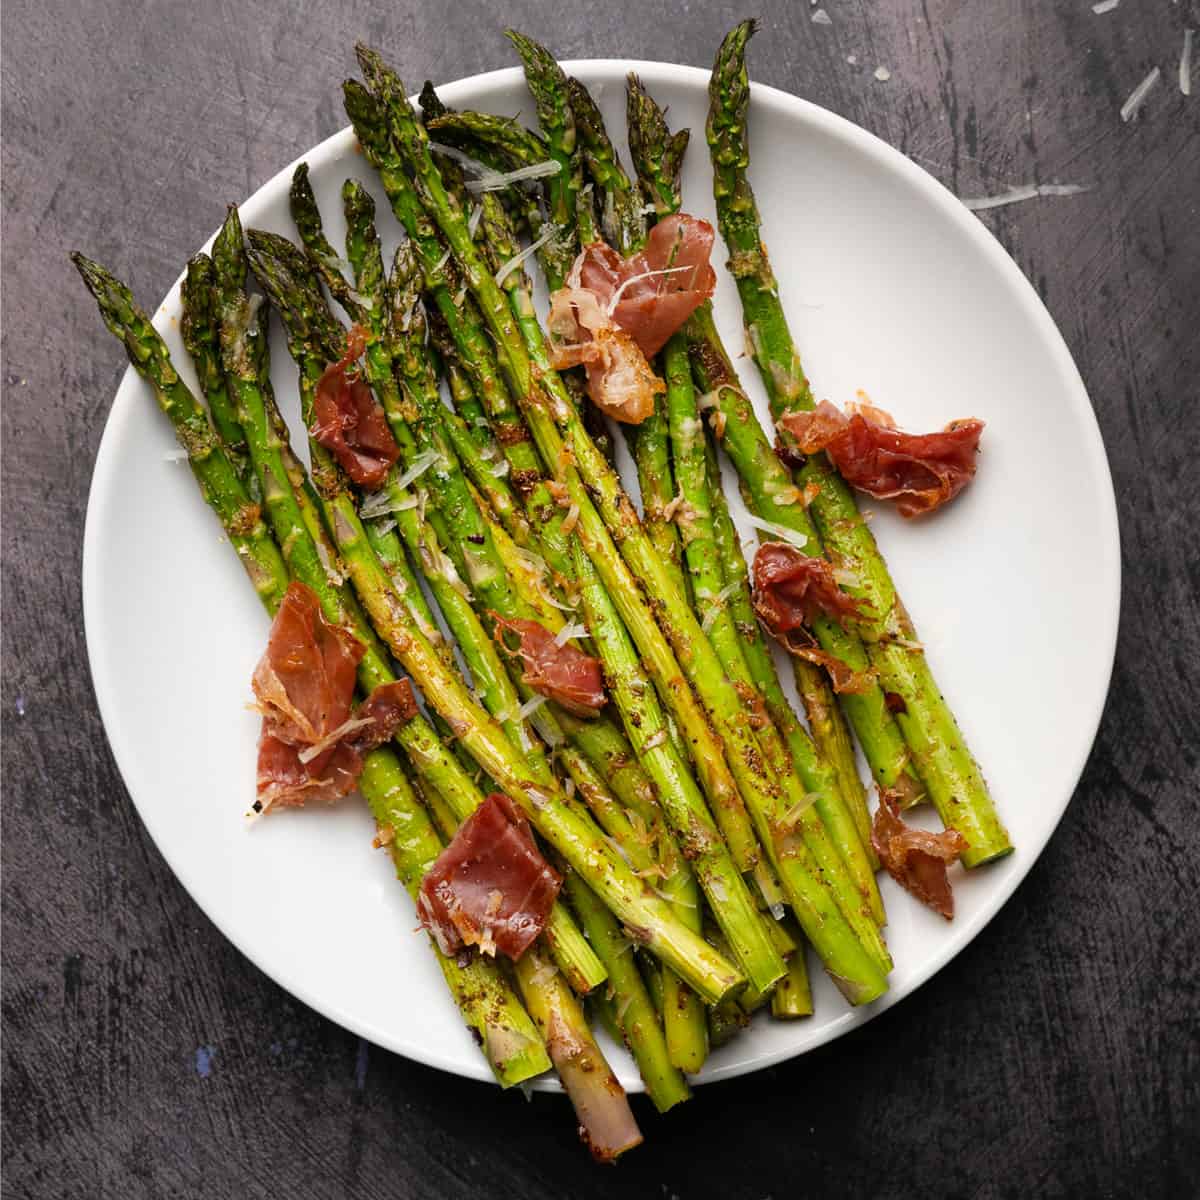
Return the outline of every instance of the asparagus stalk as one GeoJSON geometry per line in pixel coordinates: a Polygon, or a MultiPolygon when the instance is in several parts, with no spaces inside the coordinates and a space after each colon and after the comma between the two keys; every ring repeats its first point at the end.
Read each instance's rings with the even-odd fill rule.
{"type": "MultiPolygon", "coordinates": [[[[555,783],[543,785],[530,779],[523,755],[513,746],[493,717],[477,704],[460,680],[442,661],[412,621],[369,546],[347,484],[326,450],[313,440],[310,444],[315,476],[329,527],[366,611],[379,634],[420,687],[426,699],[450,724],[462,744],[489,774],[520,805],[536,829],[574,867],[646,946],[710,1000],[720,999],[742,983],[737,971],[674,917],[666,903],[647,891],[616,852],[612,851],[593,822],[572,809],[555,783]]],[[[262,252],[252,236],[252,263],[261,282],[291,325],[291,347],[301,369],[302,406],[307,413],[322,362],[311,340],[312,332],[307,319],[312,297],[292,281],[283,265],[262,252]]]]}
{"type": "MultiPolygon", "coordinates": [[[[537,1014],[538,990],[525,997],[529,1011],[522,1007],[498,966],[478,955],[447,957],[429,940],[448,986],[471,1030],[475,1033],[498,1081],[506,1088],[550,1069],[553,1053],[546,1055],[550,1042],[537,1014]]],[[[404,773],[397,757],[389,748],[379,748],[366,756],[358,786],[386,840],[386,845],[400,880],[415,902],[423,878],[442,849],[442,844],[404,773]]],[[[535,945],[527,956],[545,962],[535,945]]],[[[561,983],[558,990],[570,993],[561,983]]]]}
{"type": "MultiPolygon", "coordinates": [[[[741,870],[752,870],[757,856],[754,834],[718,744],[669,649],[659,636],[653,645],[657,655],[646,664],[688,741],[721,829],[741,870]]],[[[348,82],[345,88],[347,110],[371,161],[380,168],[381,178],[395,212],[420,247],[424,217],[420,204],[387,132],[388,117],[372,96],[359,86],[348,82]]],[[[638,619],[649,637],[658,632],[633,576],[623,566],[602,526],[597,526],[591,501],[577,489],[570,497],[590,522],[594,537],[608,543],[606,560],[616,573],[606,583],[620,590],[619,608],[624,603],[623,620],[638,619]]],[[[446,324],[464,360],[474,354],[477,342],[487,343],[486,336],[466,319],[446,324]]],[[[529,415],[542,431],[543,457],[553,468],[562,469],[559,438],[542,413],[530,408],[529,415]]],[[[562,556],[552,540],[543,536],[543,547],[554,571],[562,579],[570,579],[574,570],[569,554],[562,556]]],[[[524,305],[525,329],[530,338],[540,342],[541,335],[528,293],[512,280],[516,301],[524,305]]],[[[406,104],[399,86],[379,61],[372,60],[389,95],[398,94],[397,104],[406,104]]],[[[508,418],[488,402],[502,443],[510,446],[508,418]]],[[[514,395],[530,397],[532,380],[527,373],[513,383],[514,395]]],[[[517,439],[529,436],[518,416],[520,428],[517,439]]],[[[471,241],[464,224],[459,231],[471,246],[471,241]]],[[[531,471],[540,473],[535,454],[531,471]]],[[[522,439],[514,444],[533,451],[522,439]]]]}
{"type": "MultiPolygon", "coordinates": [[[[254,507],[241,482],[229,477],[233,468],[214,436],[202,436],[207,423],[204,412],[175,372],[166,347],[143,311],[136,306],[128,289],[97,264],[77,252],[71,258],[99,304],[106,325],[123,343],[134,366],[152,387],[183,448],[187,451],[202,495],[216,513],[269,615],[276,611],[288,586],[288,572],[284,560],[260,519],[256,536],[246,536],[244,513],[254,507]]],[[[462,965],[441,955],[433,946],[446,981],[466,1022],[476,1033],[498,1081],[507,1087],[543,1072],[549,1064],[539,1038],[523,1008],[495,965],[476,958],[462,965]]],[[[398,805],[404,798],[406,782],[394,755],[382,747],[366,757],[361,789],[371,805],[385,805],[392,795],[398,805]]],[[[413,839],[398,837],[394,852],[399,870],[419,878],[423,871],[420,856],[421,832],[414,823],[403,822],[413,839]]]]}
{"type": "MultiPolygon", "coordinates": [[[[551,290],[561,286],[569,271],[578,246],[574,238],[582,179],[581,159],[573,110],[568,97],[565,77],[552,56],[539,43],[511,29],[505,32],[520,55],[549,154],[560,166],[559,174],[549,177],[546,188],[549,217],[563,233],[548,245],[542,259],[551,290]]],[[[509,137],[510,155],[525,152],[530,144],[512,132],[509,137]]]]}
{"type": "MultiPolygon", "coordinates": [[[[599,1160],[610,1161],[642,1141],[625,1094],[596,1043],[577,998],[536,942],[513,965],[514,977],[580,1121],[580,1134],[599,1160]]],[[[453,808],[434,793],[427,797],[443,835],[451,839],[460,823],[453,808]]],[[[591,902],[611,922],[611,916],[571,871],[566,876],[591,897],[591,902]]]]}
{"type": "MultiPolygon", "coordinates": [[[[553,464],[579,514],[578,531],[630,631],[649,611],[629,568],[635,569],[648,593],[655,596],[661,620],[697,690],[706,698],[715,724],[728,749],[746,802],[807,934],[852,1003],[863,1003],[887,989],[884,974],[847,924],[805,849],[788,844],[788,857],[781,855],[773,829],[785,814],[778,783],[770,778],[755,740],[744,719],[740,701],[686,600],[646,535],[614,471],[591,440],[549,360],[548,351],[526,292],[516,298],[520,307],[510,310],[496,281],[479,256],[460,209],[444,187],[428,150],[426,134],[416,121],[400,83],[373,52],[359,46],[360,63],[387,108],[392,142],[412,167],[419,201],[441,228],[497,345],[499,360],[513,394],[519,398],[546,463],[553,464]],[[540,384],[544,397],[535,403],[535,387],[540,384]],[[621,538],[619,554],[609,528],[621,538]],[[594,494],[604,518],[592,504],[594,494]],[[571,454],[564,456],[564,437],[571,454]]],[[[675,662],[652,617],[640,627],[644,639],[637,642],[647,662],[675,662]]],[[[671,678],[655,670],[662,685],[671,678]]]]}
{"type": "MultiPolygon", "coordinates": [[[[846,589],[864,603],[867,615],[860,626],[872,663],[886,691],[900,697],[896,719],[912,754],[914,765],[944,824],[961,832],[969,843],[963,863],[972,867],[1012,852],[1012,844],[996,813],[985,782],[932,675],[914,629],[872,535],[850,491],[824,454],[810,456],[797,481],[817,488],[811,507],[831,561],[858,579],[846,589]]],[[[714,171],[714,190],[721,229],[729,249],[749,340],[777,421],[789,408],[812,408],[815,401],[802,371],[762,240],[759,215],[747,174],[749,155],[746,126],[749,92],[744,48],[756,25],[743,21],[727,36],[718,53],[710,85],[710,110],[707,131],[714,171]]]]}
{"type": "Polygon", "coordinates": [[[692,576],[697,611],[727,674],[753,713],[752,722],[767,762],[781,779],[788,804],[787,828],[798,831],[832,889],[842,911],[864,945],[870,947],[885,971],[892,965],[874,922],[882,910],[874,875],[830,768],[819,756],[782,695],[772,669],[777,703],[769,705],[748,665],[740,633],[727,605],[727,578],[715,542],[709,470],[703,426],[698,418],[686,344],[683,336],[676,333],[668,343],[665,356],[668,390],[668,411],[677,475],[687,508],[688,533],[685,554],[692,576]]]}
{"type": "MultiPolygon", "coordinates": [[[[568,94],[590,175],[603,200],[605,238],[625,257],[638,252],[645,243],[647,229],[640,194],[624,170],[594,100],[579,79],[568,79],[568,94]]],[[[682,590],[686,591],[686,577],[681,568],[682,550],[677,527],[664,515],[676,492],[669,450],[665,397],[657,395],[653,412],[639,425],[623,427],[636,467],[647,533],[682,590]]]]}
{"type": "Polygon", "coordinates": [[[286,572],[259,509],[246,492],[236,468],[224,450],[206,414],[174,368],[165,345],[145,313],[136,305],[128,289],[98,264],[75,251],[72,260],[98,304],[106,326],[122,342],[132,365],[152,387],[159,406],[171,421],[205,501],[217,515],[260,598],[273,612],[286,590],[286,572]]]}
{"type": "Polygon", "coordinates": [[[664,1112],[691,1096],[686,1082],[671,1060],[663,1028],[633,954],[634,942],[625,937],[610,911],[576,874],[566,876],[566,884],[572,904],[608,973],[610,995],[618,1028],[637,1064],[651,1099],[658,1111],[664,1112]]]}
{"type": "MultiPolygon", "coordinates": [[[[237,396],[238,412],[267,508],[291,573],[315,591],[328,618],[354,630],[368,649],[359,665],[360,682],[366,692],[394,677],[382,646],[368,629],[357,606],[349,606],[339,580],[332,579],[325,565],[331,555],[318,550],[321,541],[306,528],[297,493],[290,488],[283,440],[269,417],[250,347],[258,333],[251,322],[250,306],[239,286],[245,275],[245,259],[237,211],[232,208],[214,248],[218,277],[225,281],[222,303],[222,345],[226,371],[237,396]]],[[[563,906],[557,905],[552,913],[550,939],[562,967],[584,991],[604,979],[604,971],[563,906]]],[[[371,551],[364,545],[363,549],[387,583],[388,592],[420,637],[420,626],[371,551]]],[[[400,734],[403,745],[419,737],[424,742],[437,737],[421,717],[407,723],[400,734]]],[[[497,659],[490,684],[501,690],[506,677],[497,659]]],[[[480,643],[478,668],[482,674],[487,658],[480,643]]],[[[511,707],[516,703],[511,691],[503,694],[511,707]]],[[[476,790],[472,806],[483,800],[476,790]]],[[[319,297],[313,296],[308,303],[313,307],[319,297]]]]}
{"type": "Polygon", "coordinates": [[[207,402],[213,425],[231,462],[254,499],[257,483],[250,468],[244,436],[237,418],[236,403],[230,398],[223,368],[219,337],[219,315],[216,309],[215,273],[211,257],[201,252],[190,259],[181,289],[182,313],[180,328],[182,339],[195,367],[203,395],[207,402]]]}
{"type": "MultiPolygon", "coordinates": [[[[756,687],[760,689],[775,720],[791,744],[794,738],[795,715],[780,685],[773,658],[754,611],[746,562],[722,489],[715,453],[710,442],[706,454],[713,519],[713,540],[724,570],[726,589],[732,589],[725,602],[741,636],[743,651],[756,687]]],[[[877,866],[870,840],[870,819],[848,728],[831,696],[828,685],[815,666],[793,658],[797,681],[819,757],[832,768],[843,806],[857,832],[859,845],[872,869],[877,866]],[[847,777],[854,782],[847,796],[847,777]]],[[[867,895],[878,920],[885,920],[877,889],[867,885],[867,895]]],[[[845,831],[835,835],[841,846],[851,836],[845,831]]],[[[839,827],[844,819],[840,814],[833,819],[839,827]]]]}
{"type": "MultiPolygon", "coordinates": [[[[492,421],[510,469],[511,482],[524,499],[529,517],[541,534],[541,547],[554,570],[569,579],[569,555],[566,536],[560,532],[564,516],[546,485],[536,453],[522,419],[514,407],[500,375],[493,347],[471,303],[458,303],[448,284],[446,270],[448,255],[405,172],[404,162],[390,140],[385,113],[369,92],[354,80],[344,84],[345,106],[366,158],[378,171],[394,213],[414,243],[425,277],[425,285],[459,352],[459,360],[492,421]]],[[[470,240],[464,221],[463,234],[470,240]]]]}

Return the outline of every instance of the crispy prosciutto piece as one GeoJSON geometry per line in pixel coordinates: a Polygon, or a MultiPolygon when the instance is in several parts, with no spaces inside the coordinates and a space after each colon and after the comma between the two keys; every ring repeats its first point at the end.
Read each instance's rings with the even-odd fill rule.
{"type": "Polygon", "coordinates": [[[870,406],[858,406],[845,413],[823,400],[813,411],[786,413],[778,424],[795,438],[799,450],[807,455],[825,449],[846,481],[853,487],[879,499],[894,499],[900,515],[910,518],[934,510],[957,496],[975,475],[977,450],[984,423],[974,418],[950,422],[941,432],[923,435],[905,433],[897,430],[888,414],[870,406]]]}
{"type": "Polygon", "coordinates": [[[399,455],[399,450],[388,426],[385,414],[366,383],[353,368],[366,349],[366,332],[359,326],[353,326],[347,337],[346,353],[343,358],[327,367],[317,384],[313,407],[314,422],[311,432],[318,442],[331,451],[341,466],[358,486],[377,488],[399,455]]]}
{"type": "Polygon", "coordinates": [[[888,789],[882,789],[872,828],[872,844],[880,861],[895,880],[915,897],[948,920],[954,916],[954,900],[946,869],[969,847],[962,833],[952,829],[936,834],[910,827],[900,818],[900,797],[888,789]]]}
{"type": "Polygon", "coordinates": [[[642,251],[624,260],[610,247],[600,242],[587,246],[577,263],[579,286],[593,293],[622,330],[631,335],[646,358],[654,357],[694,311],[715,292],[716,274],[709,261],[715,235],[710,223],[687,214],[673,214],[654,226],[642,251]]]}
{"type": "Polygon", "coordinates": [[[524,664],[523,681],[535,690],[560,704],[569,711],[581,716],[593,716],[607,701],[600,662],[568,642],[560,645],[553,634],[538,622],[519,618],[507,620],[492,612],[496,622],[501,646],[507,653],[519,655],[524,664]],[[515,634],[519,644],[515,650],[508,647],[499,635],[504,632],[515,634]]]}
{"type": "Polygon", "coordinates": [[[757,614],[772,635],[791,653],[826,669],[836,693],[862,693],[873,683],[871,673],[853,671],[847,663],[819,648],[808,627],[816,616],[827,615],[843,623],[859,614],[859,603],[839,588],[828,560],[806,555],[796,547],[780,542],[767,542],[758,547],[753,564],[753,601],[757,614]]]}
{"type": "Polygon", "coordinates": [[[548,324],[552,337],[553,365],[558,369],[584,364],[589,392],[596,405],[619,421],[638,424],[653,412],[654,395],[666,389],[648,364],[697,307],[713,294],[717,278],[709,260],[714,236],[709,223],[686,214],[675,214],[655,225],[642,251],[624,260],[611,247],[599,242],[587,245],[575,261],[565,286],[552,296],[548,324]]]}
{"type": "Polygon", "coordinates": [[[640,424],[654,411],[655,395],[665,391],[665,384],[655,373],[631,336],[618,327],[593,294],[583,289],[565,287],[552,296],[548,325],[551,335],[551,364],[557,371],[581,365],[585,368],[588,392],[597,407],[617,421],[629,424],[640,424]]]}
{"type": "Polygon", "coordinates": [[[842,623],[860,614],[858,602],[839,588],[830,563],[826,559],[807,555],[794,546],[781,542],[765,542],[757,550],[753,564],[753,598],[756,611],[773,635],[786,643],[788,633],[811,624],[815,616],[826,615],[842,623]]]}
{"type": "Polygon", "coordinates": [[[357,667],[365,648],[347,631],[325,619],[315,594],[302,583],[291,582],[272,625],[268,645],[255,670],[251,683],[263,718],[258,751],[256,812],[276,806],[299,806],[310,800],[335,801],[353,790],[362,768],[362,755],[392,736],[396,728],[416,714],[416,703],[408,680],[380,685],[356,708],[352,707],[357,667]]]}
{"type": "Polygon", "coordinates": [[[446,955],[455,954],[465,946],[478,945],[483,952],[493,954],[497,951],[517,960],[543,930],[563,880],[546,862],[536,847],[529,826],[512,801],[504,794],[493,792],[461,826],[446,849],[439,855],[422,882],[418,905],[420,919],[446,955]]]}

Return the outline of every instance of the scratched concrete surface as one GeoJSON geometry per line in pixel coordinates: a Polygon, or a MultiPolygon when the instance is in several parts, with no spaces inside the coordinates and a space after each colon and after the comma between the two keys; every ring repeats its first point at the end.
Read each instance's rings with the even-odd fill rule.
{"type": "Polygon", "coordinates": [[[84,245],[152,299],[163,293],[229,196],[247,194],[286,161],[343,123],[336,92],[357,36],[385,46],[410,80],[452,78],[509,63],[505,24],[543,35],[562,56],[638,56],[705,64],[737,9],[706,3],[377,2],[322,5],[8,0],[3,9],[3,851],[4,1189],[10,1197],[577,1197],[832,1196],[1154,1196],[1192,1192],[1200,1165],[1197,830],[1200,681],[1200,417],[1200,95],[1185,100],[1174,81],[1185,26],[1200,28],[1197,1],[1129,0],[1101,16],[1084,0],[822,0],[833,23],[813,24],[807,0],[763,0],[752,74],[835,110],[897,145],[962,195],[1033,181],[1088,183],[1088,194],[1003,208],[982,217],[1037,287],[1075,354],[1100,418],[1117,485],[1124,544],[1125,604],[1112,694],[1091,762],[1061,829],[1013,901],[968,951],[910,999],[861,1031],[806,1059],[708,1092],[662,1121],[640,1106],[649,1143],[612,1174],[591,1168],[575,1140],[565,1104],[541,1096],[529,1104],[371,1049],[282,993],[219,937],[176,882],[145,835],[110,758],[87,674],[79,595],[80,538],[92,462],[123,360],[67,264],[67,251],[84,245]],[[1120,102],[1156,63],[1165,75],[1135,124],[1119,121],[1120,102]]]}

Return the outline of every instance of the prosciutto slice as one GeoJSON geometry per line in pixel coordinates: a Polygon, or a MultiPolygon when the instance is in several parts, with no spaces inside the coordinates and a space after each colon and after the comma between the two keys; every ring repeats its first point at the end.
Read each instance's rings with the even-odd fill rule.
{"type": "Polygon", "coordinates": [[[552,335],[553,364],[557,370],[583,364],[587,373],[589,394],[601,410],[626,423],[641,423],[653,410],[655,394],[666,390],[647,362],[715,290],[716,276],[709,260],[715,234],[707,222],[686,214],[674,214],[654,226],[642,251],[624,260],[611,247],[599,242],[587,245],[575,261],[565,287],[553,294],[548,324],[552,335]]]}
{"type": "Polygon", "coordinates": [[[646,358],[652,358],[700,305],[714,294],[717,275],[709,262],[715,234],[709,222],[683,213],[670,216],[653,226],[642,251],[624,260],[604,243],[594,243],[586,247],[578,263],[579,286],[593,293],[620,328],[632,336],[646,358]]]}
{"type": "Polygon", "coordinates": [[[775,637],[786,643],[788,634],[812,623],[815,616],[826,615],[842,623],[860,613],[858,602],[839,588],[830,563],[826,559],[807,555],[794,546],[780,542],[765,542],[757,550],[752,567],[754,605],[760,617],[775,637]]]}
{"type": "Polygon", "coordinates": [[[483,952],[493,954],[497,951],[517,960],[542,932],[563,880],[546,862],[536,847],[528,824],[508,796],[493,792],[459,828],[449,845],[437,858],[422,882],[417,908],[420,918],[444,954],[453,955],[467,946],[478,945],[483,952]]]}
{"type": "Polygon", "coordinates": [[[375,488],[382,484],[389,469],[399,456],[399,450],[389,428],[382,407],[375,399],[368,385],[353,368],[366,347],[366,332],[359,326],[353,326],[347,337],[346,353],[341,359],[327,367],[317,384],[313,407],[314,422],[311,432],[319,443],[329,449],[354,483],[362,487],[375,488]]]}
{"type": "Polygon", "coordinates": [[[524,619],[507,620],[493,613],[498,630],[515,635],[519,642],[513,651],[501,640],[501,646],[508,653],[518,655],[524,662],[523,682],[579,716],[593,716],[607,701],[600,662],[569,643],[560,645],[550,631],[536,621],[524,619]]]}
{"type": "Polygon", "coordinates": [[[915,897],[948,920],[954,916],[954,900],[946,869],[967,849],[968,843],[961,833],[953,829],[932,833],[907,826],[900,816],[900,798],[890,790],[884,789],[873,821],[872,844],[880,861],[895,880],[915,897]]]}
{"type": "Polygon", "coordinates": [[[933,511],[954,498],[975,477],[975,459],[984,423],[974,418],[950,422],[941,432],[923,435],[905,433],[897,430],[886,412],[864,405],[844,413],[827,401],[822,401],[813,411],[785,413],[778,424],[794,438],[800,451],[807,454],[825,450],[850,486],[878,499],[893,499],[900,514],[908,518],[933,511]]]}
{"type": "Polygon", "coordinates": [[[408,680],[383,684],[355,709],[353,705],[357,666],[365,650],[361,643],[344,629],[326,620],[313,590],[298,582],[291,582],[273,622],[267,647],[254,672],[252,685],[263,720],[258,749],[256,812],[279,806],[300,806],[310,800],[333,802],[353,790],[362,768],[362,755],[391,737],[397,727],[416,715],[416,703],[408,680]]]}

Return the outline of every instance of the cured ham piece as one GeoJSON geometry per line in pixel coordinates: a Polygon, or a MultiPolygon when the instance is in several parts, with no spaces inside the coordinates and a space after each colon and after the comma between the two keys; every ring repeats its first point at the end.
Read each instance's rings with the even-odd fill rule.
{"type": "Polygon", "coordinates": [[[607,702],[602,671],[599,661],[569,643],[559,644],[553,634],[538,622],[525,619],[505,619],[493,613],[498,630],[516,635],[518,647],[512,650],[500,640],[507,653],[518,655],[524,662],[523,681],[535,690],[577,715],[592,716],[607,702]]]}
{"type": "Polygon", "coordinates": [[[785,413],[778,424],[796,440],[797,448],[808,455],[825,449],[847,483],[858,490],[879,499],[894,499],[899,513],[908,518],[933,511],[957,496],[975,475],[977,450],[984,423],[974,418],[950,422],[942,432],[920,435],[897,431],[888,414],[864,404],[844,413],[827,401],[822,401],[813,411],[785,413]]]}
{"type": "Polygon", "coordinates": [[[933,833],[907,826],[901,818],[899,796],[884,788],[872,827],[872,844],[881,863],[898,883],[918,899],[948,920],[954,916],[954,899],[946,869],[969,847],[965,837],[954,829],[933,833]]]}
{"type": "Polygon", "coordinates": [[[374,489],[382,484],[389,469],[399,456],[399,449],[391,433],[382,407],[375,399],[368,385],[353,368],[366,349],[366,333],[360,326],[354,326],[348,334],[346,352],[343,358],[327,367],[318,382],[313,405],[314,422],[311,431],[316,440],[330,451],[356,485],[374,489]]]}
{"type": "Polygon", "coordinates": [[[843,623],[859,614],[859,603],[839,587],[830,564],[826,559],[807,555],[796,547],[783,542],[765,542],[757,550],[752,567],[754,605],[759,616],[774,636],[786,644],[788,634],[812,623],[815,616],[825,615],[843,623]]]}
{"type": "Polygon", "coordinates": [[[352,791],[361,772],[363,754],[390,738],[397,728],[416,714],[416,703],[408,679],[378,686],[356,709],[353,705],[357,668],[364,652],[362,644],[344,629],[326,620],[313,590],[298,582],[291,582],[274,620],[266,649],[253,674],[252,685],[263,720],[259,743],[255,811],[263,812],[274,806],[300,806],[310,800],[333,802],[352,791]]]}
{"type": "Polygon", "coordinates": [[[552,337],[552,364],[557,370],[583,364],[587,374],[589,393],[597,406],[619,421],[638,424],[653,412],[655,394],[666,390],[648,363],[696,309],[713,294],[717,278],[709,260],[714,236],[709,223],[686,214],[674,214],[654,226],[642,251],[624,260],[605,243],[591,243],[577,257],[564,287],[552,296],[548,324],[552,337]]]}
{"type": "Polygon", "coordinates": [[[647,359],[654,356],[702,303],[713,295],[717,278],[710,261],[715,232],[707,221],[683,213],[669,216],[652,228],[642,251],[624,260],[605,243],[589,244],[577,262],[579,286],[595,295],[620,328],[631,335],[647,359]]]}
{"type": "Polygon", "coordinates": [[[542,932],[563,881],[556,871],[548,865],[536,847],[527,822],[506,794],[492,793],[460,827],[447,848],[439,855],[423,880],[417,906],[420,918],[445,955],[454,955],[466,946],[477,945],[485,954],[499,952],[517,960],[542,932]]]}

